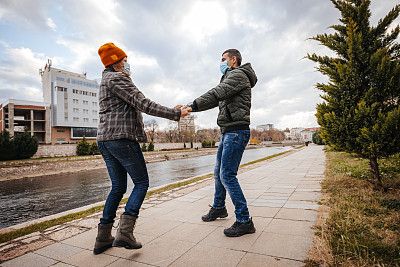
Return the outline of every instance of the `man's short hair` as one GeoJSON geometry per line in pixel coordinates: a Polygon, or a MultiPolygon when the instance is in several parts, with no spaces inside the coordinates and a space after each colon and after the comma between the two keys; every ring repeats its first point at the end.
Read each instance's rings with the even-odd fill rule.
{"type": "Polygon", "coordinates": [[[228,53],[229,60],[230,59],[234,56],[236,57],[237,62],[238,66],[240,66],[242,61],[242,57],[240,53],[237,49],[229,49],[225,51],[221,54],[224,55],[226,53],[228,53]]]}

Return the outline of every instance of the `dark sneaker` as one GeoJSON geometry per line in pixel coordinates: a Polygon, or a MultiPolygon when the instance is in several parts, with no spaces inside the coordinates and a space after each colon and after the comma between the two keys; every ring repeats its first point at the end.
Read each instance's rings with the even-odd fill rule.
{"type": "Polygon", "coordinates": [[[223,209],[215,209],[211,206],[210,206],[211,208],[207,214],[203,216],[202,215],[202,220],[206,222],[208,222],[216,220],[218,218],[224,218],[228,216],[228,214],[225,206],[223,209]]]}
{"type": "Polygon", "coordinates": [[[229,237],[238,237],[247,234],[255,233],[256,230],[252,221],[252,218],[250,218],[249,222],[243,223],[238,222],[236,221],[231,227],[224,230],[224,234],[229,237]]]}

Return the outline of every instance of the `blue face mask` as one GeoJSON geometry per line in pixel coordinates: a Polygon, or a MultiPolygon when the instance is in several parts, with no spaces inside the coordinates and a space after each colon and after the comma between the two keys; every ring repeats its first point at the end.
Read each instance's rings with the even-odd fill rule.
{"type": "Polygon", "coordinates": [[[226,73],[227,69],[231,68],[227,65],[227,60],[225,61],[220,63],[220,70],[223,75],[226,73]]]}
{"type": "Polygon", "coordinates": [[[123,70],[129,74],[131,74],[130,68],[130,64],[126,62],[124,62],[124,65],[123,70]]]}

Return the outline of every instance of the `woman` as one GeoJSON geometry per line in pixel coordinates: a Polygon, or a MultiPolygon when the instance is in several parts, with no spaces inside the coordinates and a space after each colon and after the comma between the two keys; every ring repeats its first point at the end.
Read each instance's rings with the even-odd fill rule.
{"type": "Polygon", "coordinates": [[[105,161],[112,184],[112,188],[106,201],[102,217],[98,226],[98,233],[94,249],[94,254],[100,254],[112,246],[123,247],[130,249],[137,249],[142,247],[141,243],[137,241],[133,235],[133,230],[143,201],[147,192],[149,181],[146,165],[139,143],[147,141],[141,112],[151,115],[177,121],[189,113],[185,110],[181,110],[181,105],[171,109],[158,104],[145,97],[142,93],[133,83],[130,77],[130,69],[125,52],[112,43],[107,43],[99,48],[98,53],[105,68],[103,72],[99,93],[100,121],[97,138],[99,149],[105,161]],[[121,216],[115,239],[111,236],[111,231],[119,204],[127,188],[127,172],[135,185],[126,205],[125,211],[121,216]]]}

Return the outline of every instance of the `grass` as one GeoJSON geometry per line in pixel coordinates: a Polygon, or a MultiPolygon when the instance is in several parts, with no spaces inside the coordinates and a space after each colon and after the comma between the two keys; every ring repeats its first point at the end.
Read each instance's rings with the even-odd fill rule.
{"type": "MultiPolygon", "coordinates": [[[[92,208],[85,211],[69,214],[61,217],[43,222],[37,223],[23,228],[0,234],[0,244],[14,239],[38,231],[42,231],[51,227],[82,218],[98,212],[102,211],[105,205],[101,205],[92,208]]],[[[187,180],[168,185],[158,189],[149,191],[147,192],[146,197],[147,198],[154,195],[187,185],[209,178],[213,177],[212,173],[197,177],[187,180]]],[[[250,165],[283,155],[291,151],[287,151],[280,153],[266,157],[253,161],[240,165],[240,167],[244,167],[250,165]]],[[[120,204],[126,204],[129,198],[124,198],[120,204]]]]}
{"type": "Polygon", "coordinates": [[[326,265],[332,266],[400,266],[400,160],[398,155],[380,161],[381,170],[384,184],[390,189],[386,191],[380,190],[367,181],[370,177],[368,160],[359,158],[357,156],[341,152],[327,151],[327,165],[326,178],[322,185],[326,197],[320,202],[328,207],[329,214],[325,222],[317,226],[317,234],[328,247],[331,257],[313,257],[307,262],[308,266],[326,265]]]}

